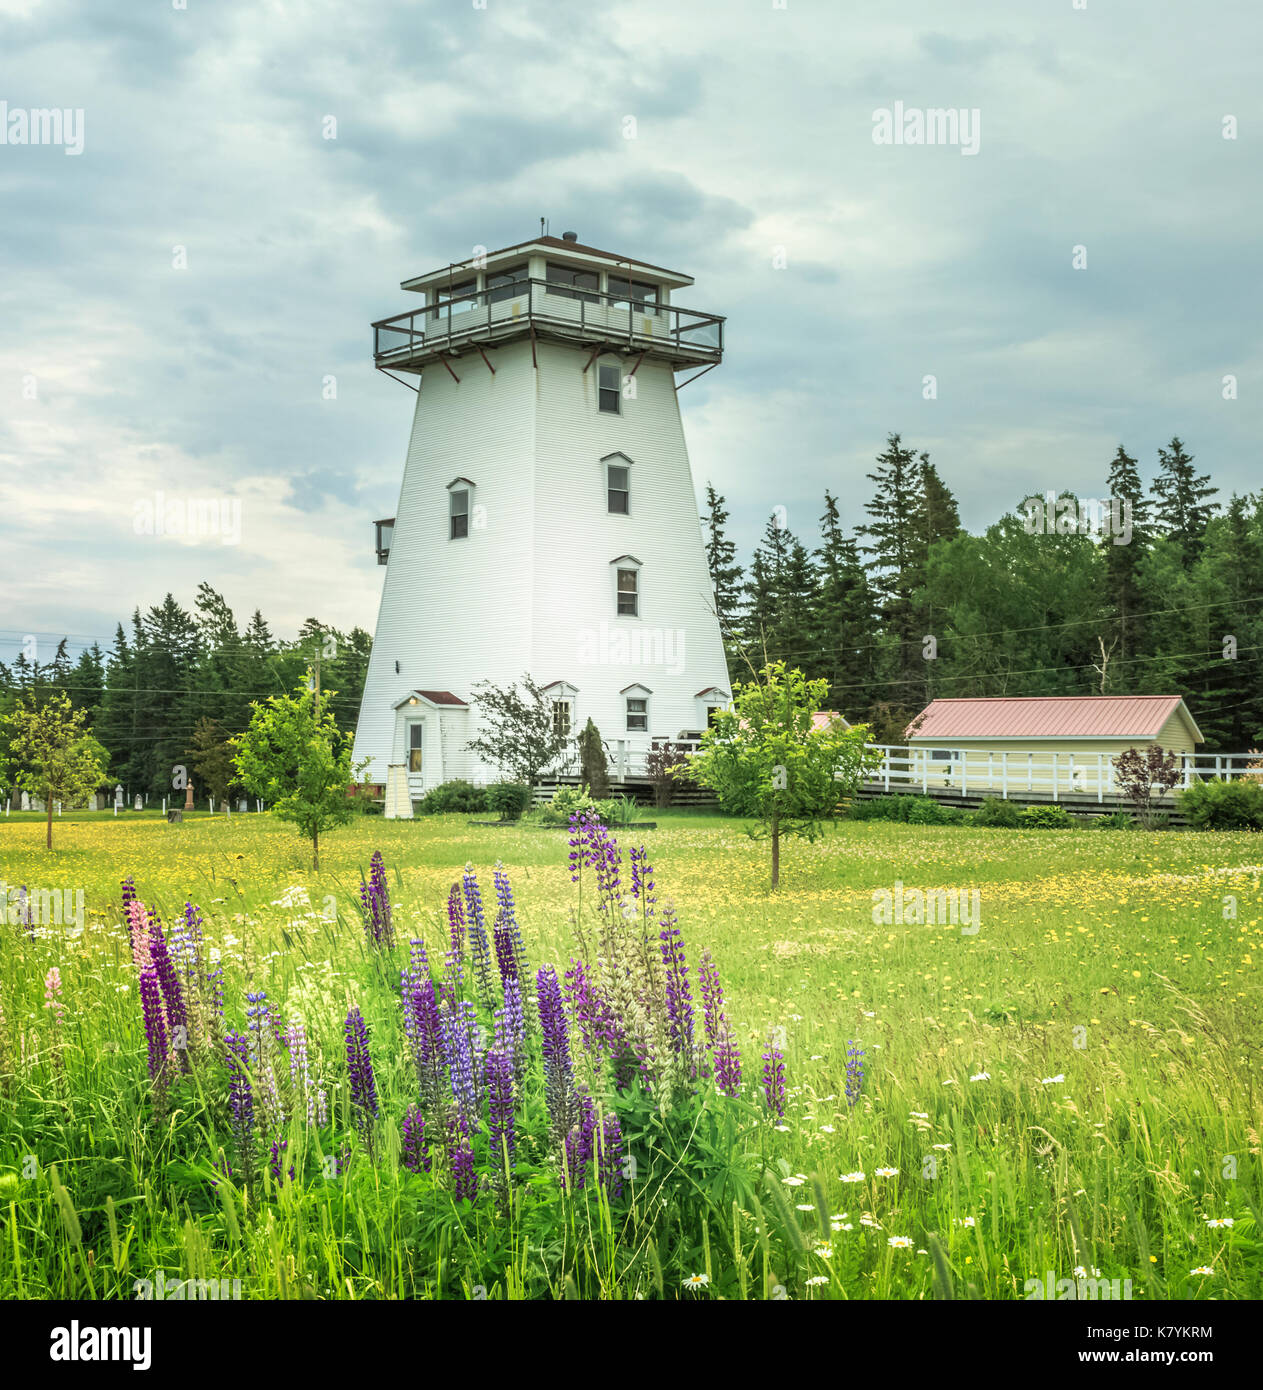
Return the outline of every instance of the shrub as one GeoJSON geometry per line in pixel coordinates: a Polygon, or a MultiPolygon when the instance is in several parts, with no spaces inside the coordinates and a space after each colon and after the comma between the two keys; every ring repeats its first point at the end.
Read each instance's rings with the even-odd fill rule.
{"type": "Polygon", "coordinates": [[[1132,814],[1125,810],[1119,809],[1110,813],[1093,818],[1092,828],[1099,829],[1132,829],[1135,822],[1132,814]]]}
{"type": "Polygon", "coordinates": [[[662,809],[670,806],[677,776],[686,765],[686,759],[689,751],[685,745],[672,743],[668,740],[652,740],[646,762],[646,770],[650,783],[653,788],[656,808],[662,809]]]}
{"type": "Polygon", "coordinates": [[[1022,824],[1019,808],[1011,802],[1001,798],[990,796],[985,798],[972,817],[972,823],[979,826],[991,827],[1016,828],[1022,824]]]}
{"type": "Polygon", "coordinates": [[[593,798],[599,800],[609,796],[608,764],[602,739],[590,716],[578,738],[582,782],[590,791],[593,798]]]}
{"type": "Polygon", "coordinates": [[[421,799],[419,806],[422,814],[472,813],[485,812],[488,808],[487,790],[462,779],[455,779],[441,784],[430,791],[421,799]]]}
{"type": "Polygon", "coordinates": [[[501,820],[511,821],[520,819],[529,804],[531,796],[531,787],[525,783],[505,781],[492,784],[486,791],[486,803],[489,810],[497,813],[501,820]]]}
{"type": "Polygon", "coordinates": [[[1029,806],[1019,813],[1019,822],[1024,828],[1065,829],[1073,828],[1074,822],[1064,807],[1060,805],[1049,805],[1045,806],[1029,806]]]}
{"type": "Polygon", "coordinates": [[[946,824],[960,822],[961,812],[932,798],[906,794],[894,794],[863,800],[857,799],[852,803],[848,815],[851,820],[888,820],[913,824],[946,824]]]}
{"type": "Polygon", "coordinates": [[[1194,782],[1180,794],[1179,804],[1191,826],[1198,830],[1221,829],[1263,829],[1263,785],[1252,777],[1232,780],[1211,780],[1194,782]]]}

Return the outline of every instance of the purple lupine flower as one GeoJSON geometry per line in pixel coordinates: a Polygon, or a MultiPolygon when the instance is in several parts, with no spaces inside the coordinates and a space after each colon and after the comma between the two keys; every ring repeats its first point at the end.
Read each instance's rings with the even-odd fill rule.
{"type": "Polygon", "coordinates": [[[572,835],[570,859],[573,881],[579,882],[583,866],[594,870],[596,880],[597,904],[600,911],[613,911],[621,886],[621,856],[617,844],[594,811],[582,814],[576,813],[571,816],[572,835]]]}
{"type": "Polygon", "coordinates": [[[319,1088],[316,1094],[316,1125],[322,1128],[326,1125],[328,1117],[328,1095],[325,1089],[319,1088]]]}
{"type": "Polygon", "coordinates": [[[437,1116],[446,1090],[448,1063],[441,1013],[433,982],[428,976],[414,989],[410,1004],[412,1024],[409,1036],[422,1099],[429,1109],[432,1117],[437,1116]]]}
{"type": "Polygon", "coordinates": [[[160,981],[158,972],[151,964],[140,969],[139,990],[148,1049],[148,1066],[150,1078],[161,1087],[167,1079],[169,1052],[169,1042],[166,1013],[162,1002],[160,981]]]}
{"type": "Polygon", "coordinates": [[[150,923],[150,958],[157,975],[174,1044],[181,1054],[181,1064],[186,1070],[188,1066],[187,1032],[188,1016],[183,994],[175,967],[172,961],[161,925],[155,916],[150,923]]]}
{"type": "Polygon", "coordinates": [[[432,1162],[425,1131],[425,1120],[418,1106],[410,1104],[404,1116],[402,1128],[402,1163],[405,1169],[413,1173],[430,1172],[432,1162]]]}
{"type": "MultiPolygon", "coordinates": [[[[289,1139],[281,1138],[271,1142],[269,1165],[272,1178],[278,1186],[283,1185],[284,1161],[289,1139]]],[[[295,1179],[295,1168],[292,1162],[287,1171],[289,1179],[292,1183],[295,1179]]]]}
{"type": "Polygon", "coordinates": [[[471,865],[467,864],[463,876],[463,889],[467,912],[467,926],[472,953],[475,983],[480,1000],[487,1009],[494,1008],[494,993],[491,971],[491,950],[487,934],[480,887],[471,865]]]}
{"type": "Polygon", "coordinates": [[[593,1157],[597,1119],[595,1108],[590,1097],[585,1094],[578,1097],[578,1112],[576,1120],[566,1135],[564,1145],[563,1181],[567,1191],[574,1192],[585,1187],[587,1179],[587,1167],[593,1157]]]}
{"type": "Polygon", "coordinates": [[[224,1039],[229,1073],[229,1097],[232,1127],[238,1153],[248,1169],[252,1150],[254,1123],[253,1094],[249,1071],[249,1041],[246,1035],[230,1031],[224,1039]]]}
{"type": "Polygon", "coordinates": [[[723,1021],[723,993],[716,968],[708,948],[702,951],[699,960],[699,974],[703,1007],[704,1028],[708,1044],[713,1046],[720,1040],[723,1021]]]}
{"type": "Polygon", "coordinates": [[[779,1120],[783,1120],[785,1111],[785,1070],[782,1052],[769,1043],[768,1049],[763,1055],[764,1066],[763,1079],[764,1096],[768,1110],[779,1120]]]}
{"type": "Polygon", "coordinates": [[[123,912],[126,917],[129,904],[137,900],[137,895],[134,876],[129,874],[121,882],[123,912]]]}
{"type": "Polygon", "coordinates": [[[375,1076],[369,1050],[368,1029],[358,1006],[352,1006],[348,1012],[345,1025],[346,1050],[351,1100],[354,1110],[357,1127],[371,1148],[372,1126],[379,1113],[375,1076]]]}
{"type": "MultiPolygon", "coordinates": [[[[501,864],[497,863],[494,873],[499,908],[496,927],[498,934],[507,934],[506,953],[512,959],[512,972],[518,979],[529,978],[529,964],[515,908],[515,904],[509,879],[501,864]]],[[[497,955],[502,948],[497,940],[497,955]]]]}
{"type": "Polygon", "coordinates": [[[618,1200],[623,1194],[623,1170],[624,1156],[622,1127],[617,1115],[610,1111],[605,1114],[602,1127],[602,1137],[599,1166],[599,1180],[611,1200],[618,1200]]]}
{"type": "Polygon", "coordinates": [[[666,974],[665,992],[666,996],[667,1030],[673,1049],[688,1065],[690,1078],[696,1073],[696,1058],[694,1038],[694,1012],[681,933],[677,923],[674,910],[669,903],[664,909],[660,934],[661,952],[666,974]]]}
{"type": "Polygon", "coordinates": [[[714,1078],[717,1089],[726,1096],[734,1097],[738,1094],[741,1084],[741,1054],[726,1024],[725,1030],[713,1053],[714,1061],[714,1078]]]}
{"type": "Polygon", "coordinates": [[[849,1107],[853,1107],[858,1099],[863,1084],[863,1058],[865,1054],[856,1040],[848,1040],[845,1092],[849,1107]]]}
{"type": "Polygon", "coordinates": [[[477,1026],[474,1005],[463,1000],[455,1009],[449,1007],[442,1010],[443,1036],[446,1054],[450,1062],[450,1081],[452,1094],[455,1099],[462,1131],[467,1136],[476,1133],[480,1126],[477,1062],[473,1034],[477,1026]]]}
{"type": "Polygon", "coordinates": [[[368,880],[361,879],[361,910],[367,942],[371,947],[393,949],[395,942],[391,901],[384,863],[380,851],[375,851],[370,862],[370,871],[368,880]]]}
{"type": "Polygon", "coordinates": [[[429,963],[423,940],[419,938],[412,938],[409,944],[409,961],[401,973],[401,985],[400,989],[403,1012],[403,1024],[406,1038],[412,1046],[414,1036],[414,1020],[410,1006],[413,994],[423,979],[430,979],[429,963]]]}
{"type": "Polygon", "coordinates": [[[223,968],[221,963],[217,963],[205,975],[205,987],[208,993],[210,1002],[209,1015],[209,1028],[212,1039],[219,1037],[223,1033],[224,1017],[224,991],[223,968]]]}
{"type": "Polygon", "coordinates": [[[204,939],[202,915],[196,905],[187,900],[184,909],[177,919],[168,944],[172,958],[190,985],[196,987],[197,977],[201,967],[204,939]]]}
{"type": "Polygon", "coordinates": [[[654,889],[653,870],[648,861],[646,848],[642,847],[630,849],[629,856],[631,865],[632,891],[633,897],[640,901],[646,916],[651,912],[655,902],[654,889]]]}
{"type": "Polygon", "coordinates": [[[458,970],[463,970],[465,955],[465,914],[460,884],[453,884],[448,899],[449,941],[449,956],[453,959],[458,970]]]}
{"type": "Polygon", "coordinates": [[[504,1184],[504,1167],[507,1153],[507,1163],[509,1171],[513,1169],[516,1141],[514,1117],[514,1086],[513,1063],[510,1055],[499,1051],[490,1051],[486,1058],[486,1082],[489,1101],[489,1120],[490,1160],[500,1186],[504,1184]]]}
{"type": "Polygon", "coordinates": [[[546,1097],[555,1141],[559,1142],[568,1134],[577,1110],[573,1069],[567,1023],[556,973],[552,966],[544,966],[537,973],[537,989],[545,1078],[546,1097]]]}
{"type": "Polygon", "coordinates": [[[311,1085],[307,1034],[304,1022],[294,1021],[289,1024],[286,1033],[286,1046],[289,1053],[291,1083],[295,1104],[304,1103],[308,1125],[313,1124],[315,1119],[315,1101],[311,1085]]]}
{"type": "Polygon", "coordinates": [[[478,1192],[478,1180],[474,1170],[474,1157],[472,1149],[457,1121],[448,1126],[448,1158],[453,1180],[453,1194],[456,1201],[464,1199],[475,1200],[478,1192]]]}
{"type": "Polygon", "coordinates": [[[582,962],[572,957],[570,969],[566,973],[565,989],[570,1012],[579,1030],[585,1049],[590,1053],[604,1050],[616,1063],[616,1084],[618,1089],[625,1089],[638,1064],[630,1045],[625,1027],[608,1001],[593,985],[582,962]]]}

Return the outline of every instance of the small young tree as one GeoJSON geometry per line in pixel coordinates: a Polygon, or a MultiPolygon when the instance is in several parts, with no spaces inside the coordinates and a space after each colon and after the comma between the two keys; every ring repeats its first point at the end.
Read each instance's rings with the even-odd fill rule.
{"type": "Polygon", "coordinates": [[[1181,779],[1181,769],[1176,754],[1165,750],[1159,745],[1153,744],[1143,753],[1133,747],[1114,758],[1115,777],[1121,791],[1133,804],[1143,827],[1151,830],[1155,822],[1154,801],[1173,789],[1181,779]]]}
{"type": "Polygon", "coordinates": [[[300,685],[293,695],[275,695],[263,703],[253,702],[249,728],[232,742],[237,772],[247,791],[268,801],[278,818],[295,824],[300,835],[312,840],[313,870],[319,871],[319,832],[346,823],[360,813],[349,795],[349,785],[365,764],[352,768],[352,737],[339,731],[329,705],[336,693],[300,685]]]}
{"type": "Polygon", "coordinates": [[[771,887],[778,887],[781,835],[815,838],[823,822],[834,814],[842,797],[857,787],[865,774],[880,758],[866,748],[867,726],[844,727],[840,719],[816,724],[812,716],[827,699],[828,681],[807,679],[800,669],[787,670],[784,662],[767,663],[751,682],[736,685],[731,707],[718,712],[703,736],[700,750],[688,758],[691,775],[697,782],[715,791],[723,808],[756,821],[750,833],[771,839],[771,887]]]}
{"type": "Polygon", "coordinates": [[[486,681],[477,683],[473,690],[473,701],[478,710],[483,732],[468,742],[467,747],[517,780],[533,786],[543,769],[555,760],[565,748],[566,737],[554,719],[553,703],[528,673],[521,681],[502,688],[486,681]]]}
{"type": "Polygon", "coordinates": [[[587,786],[590,796],[595,800],[606,800],[610,793],[606,752],[598,729],[589,716],[578,740],[582,784],[587,786]]]}
{"type": "Polygon", "coordinates": [[[69,696],[59,691],[36,702],[34,697],[24,697],[3,721],[9,773],[16,788],[44,798],[46,806],[46,849],[51,850],[54,803],[59,801],[71,809],[82,802],[106,780],[109,754],[87,729],[87,713],[73,708],[69,696]]]}
{"type": "Polygon", "coordinates": [[[237,772],[231,740],[219,721],[203,716],[195,726],[187,756],[200,782],[217,801],[226,801],[230,789],[237,779],[237,772]]]}

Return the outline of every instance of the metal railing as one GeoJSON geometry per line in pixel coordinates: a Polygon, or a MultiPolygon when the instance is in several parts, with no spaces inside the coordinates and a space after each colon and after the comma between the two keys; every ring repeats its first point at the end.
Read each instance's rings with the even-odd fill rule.
{"type": "Polygon", "coordinates": [[[466,341],[492,341],[532,326],[586,341],[625,343],[634,348],[672,352],[691,360],[719,362],[723,351],[723,317],[668,304],[631,300],[624,296],[579,289],[534,278],[524,278],[512,283],[465,294],[374,323],[374,355],[377,366],[404,365],[411,360],[466,341]]]}
{"type": "MultiPolygon", "coordinates": [[[[925,794],[945,790],[962,795],[1048,795],[1054,802],[1064,797],[1094,797],[1099,802],[1120,797],[1112,755],[1020,750],[997,752],[964,747],[926,748],[909,745],[867,745],[883,756],[880,766],[868,777],[867,788],[879,786],[885,791],[918,790],[925,794]]],[[[1193,781],[1220,780],[1251,776],[1263,779],[1263,768],[1248,766],[1261,760],[1258,753],[1180,754],[1180,788],[1189,787],[1193,781]]]]}

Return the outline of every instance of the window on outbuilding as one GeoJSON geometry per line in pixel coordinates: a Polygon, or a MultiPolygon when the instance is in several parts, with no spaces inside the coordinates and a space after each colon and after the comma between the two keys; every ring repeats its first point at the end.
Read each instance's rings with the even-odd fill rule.
{"type": "Polygon", "coordinates": [[[567,698],[557,698],[552,701],[552,716],[553,732],[557,738],[569,738],[573,727],[573,712],[572,701],[567,698]]]}
{"type": "Polygon", "coordinates": [[[640,695],[629,695],[625,697],[626,707],[626,727],[628,732],[647,732],[648,726],[648,697],[642,694],[640,695]]]}
{"type": "Polygon", "coordinates": [[[598,399],[599,411],[607,413],[621,413],[621,371],[619,365],[601,364],[598,369],[598,399]]]}

